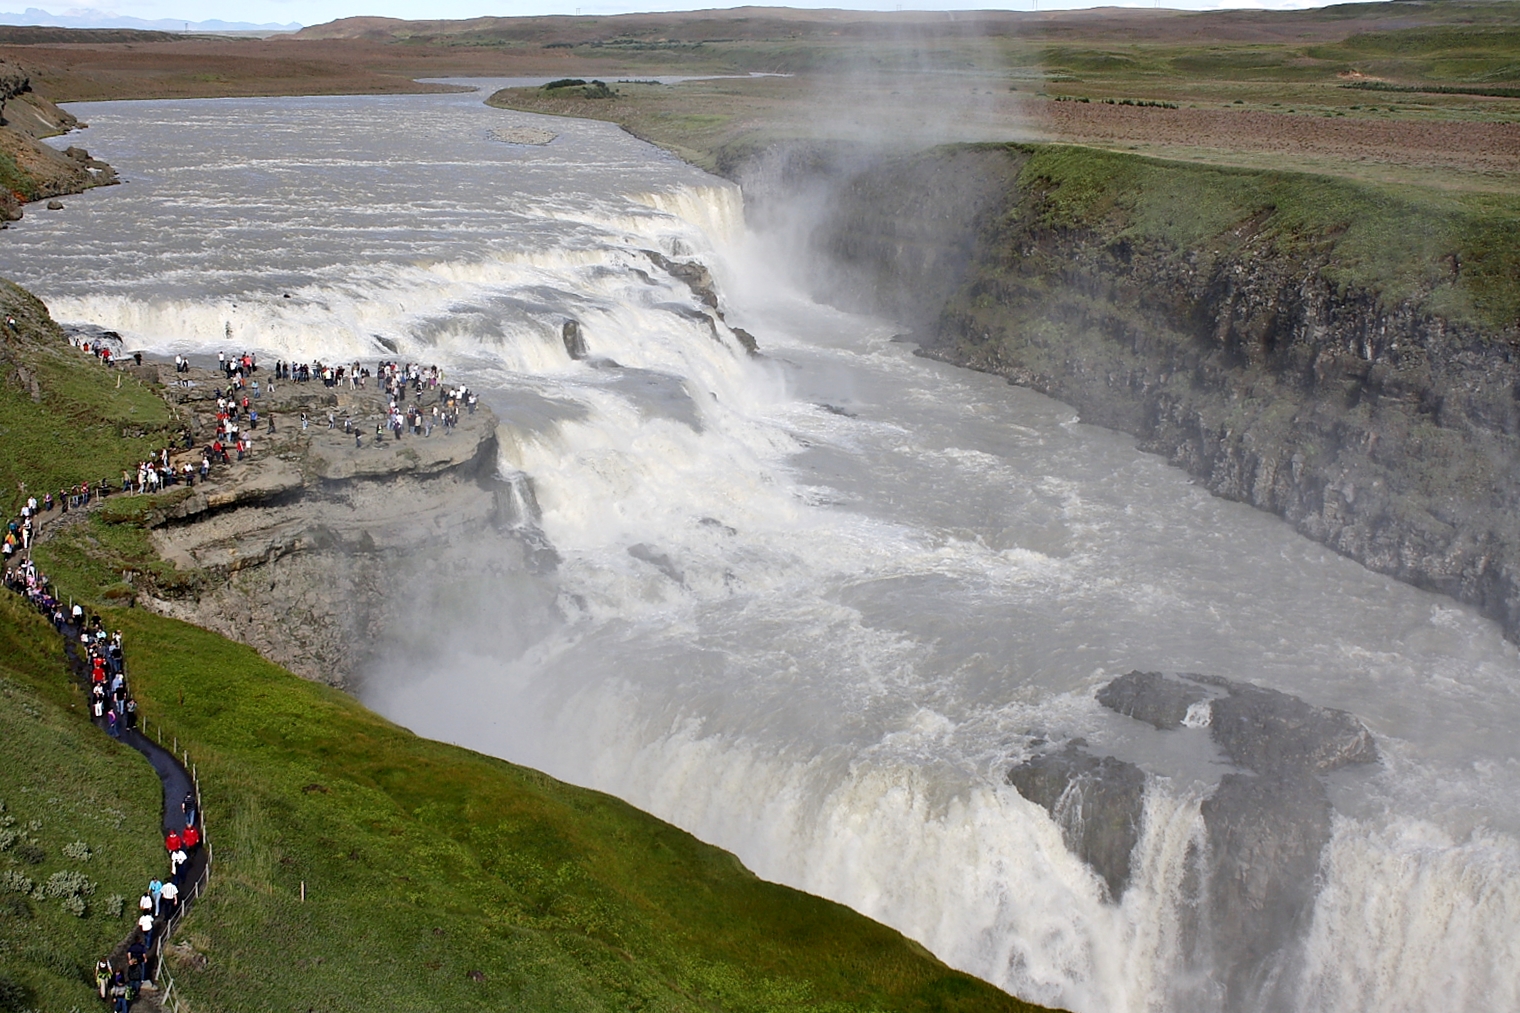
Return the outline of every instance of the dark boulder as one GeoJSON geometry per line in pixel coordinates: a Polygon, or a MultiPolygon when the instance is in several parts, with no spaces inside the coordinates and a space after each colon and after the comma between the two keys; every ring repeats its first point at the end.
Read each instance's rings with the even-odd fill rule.
{"type": "Polygon", "coordinates": [[[1007,780],[1023,797],[1046,809],[1061,829],[1067,847],[1086,862],[1104,881],[1113,900],[1119,899],[1130,881],[1131,855],[1139,838],[1146,782],[1145,774],[1135,765],[1112,757],[1096,757],[1083,750],[1083,740],[1074,740],[1061,749],[1036,756],[1009,770],[1007,780]]]}
{"type": "Polygon", "coordinates": [[[565,349],[572,359],[577,360],[585,359],[589,353],[579,322],[573,319],[568,319],[562,326],[562,339],[565,349]]]}
{"type": "Polygon", "coordinates": [[[1286,693],[1262,687],[1220,679],[1208,680],[1230,691],[1212,704],[1210,726],[1212,739],[1238,764],[1261,773],[1285,768],[1324,773],[1352,763],[1375,762],[1379,756],[1372,735],[1355,716],[1345,711],[1318,707],[1286,693]]]}
{"type": "Polygon", "coordinates": [[[1208,841],[1203,916],[1187,941],[1194,963],[1222,975],[1226,993],[1225,1009],[1245,1009],[1269,999],[1266,993],[1279,958],[1308,925],[1317,891],[1321,854],[1332,834],[1332,810],[1326,789],[1319,779],[1305,770],[1281,768],[1265,775],[1231,774],[1224,777],[1216,790],[1201,806],[1208,841]]]}
{"type": "Polygon", "coordinates": [[[1100,704],[1119,713],[1149,723],[1162,730],[1181,728],[1189,708],[1212,695],[1197,683],[1157,672],[1133,671],[1113,680],[1098,692],[1097,699],[1100,704]]]}
{"type": "Polygon", "coordinates": [[[682,281],[702,303],[713,309],[718,309],[719,302],[710,271],[700,263],[674,261],[655,251],[644,251],[654,264],[678,280],[682,281]]]}

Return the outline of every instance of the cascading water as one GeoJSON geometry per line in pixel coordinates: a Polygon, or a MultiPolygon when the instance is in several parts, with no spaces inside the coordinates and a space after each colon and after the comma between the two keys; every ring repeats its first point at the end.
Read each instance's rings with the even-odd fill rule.
{"type": "Polygon", "coordinates": [[[43,295],[57,317],[121,330],[133,346],[168,352],[254,347],[265,357],[436,361],[480,390],[502,419],[503,517],[553,551],[533,597],[503,587],[475,606],[485,615],[541,610],[514,642],[491,624],[423,614],[397,638],[426,645],[427,671],[374,671],[364,698],[414,728],[611,791],[736,853],[759,874],[837,899],[899,928],[948,961],[1026,997],[1088,1013],[1221,1008],[1228,969],[1198,964],[1199,863],[1211,860],[1204,808],[1231,762],[1210,742],[1206,705],[1166,733],[1098,705],[1093,691],[1130,668],[1212,673],[1354,712],[1374,732],[1381,760],[1325,777],[1335,811],[1312,904],[1263,971],[1262,1004],[1323,1011],[1520,1010],[1520,770],[1511,745],[1520,722],[1515,649],[1469,610],[1364,571],[1248,508],[1215,500],[1122,436],[1078,424],[1067,407],[991,379],[913,357],[885,323],[839,313],[800,297],[778,264],[787,256],[744,234],[738,192],[604,125],[488,110],[473,95],[108,104],[85,107],[93,148],[133,182],[71,199],[64,213],[29,212],[0,245],[0,270],[43,295]],[[1067,845],[1096,815],[1087,781],[1049,812],[1007,783],[1010,768],[1074,738],[1148,773],[1126,887],[1117,892],[1067,845]],[[499,127],[548,125],[558,138],[544,147],[501,143],[499,127]],[[681,264],[711,268],[721,299],[707,300],[681,264]],[[729,325],[755,332],[765,355],[749,357],[729,325]],[[586,348],[577,360],[564,337],[571,320],[586,348]]]}

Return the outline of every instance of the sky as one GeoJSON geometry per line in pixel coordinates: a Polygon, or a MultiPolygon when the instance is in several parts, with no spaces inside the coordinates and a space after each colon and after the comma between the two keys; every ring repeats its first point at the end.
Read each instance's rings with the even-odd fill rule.
{"type": "MultiPolygon", "coordinates": [[[[167,19],[194,23],[208,21],[313,25],[354,15],[376,15],[407,19],[466,18],[482,16],[525,16],[547,14],[609,14],[740,6],[711,0],[118,0],[93,8],[6,3],[0,0],[0,8],[16,13],[0,15],[0,22],[21,23],[20,14],[33,5],[56,15],[75,15],[68,22],[77,25],[114,16],[153,20],[167,19]]],[[[1018,10],[1087,8],[1097,6],[1137,6],[1195,10],[1232,8],[1291,9],[1326,5],[1312,0],[1109,0],[1105,4],[1086,0],[1003,0],[987,4],[957,0],[831,0],[809,1],[786,3],[786,7],[879,10],[959,10],[981,8],[1018,10]]]]}

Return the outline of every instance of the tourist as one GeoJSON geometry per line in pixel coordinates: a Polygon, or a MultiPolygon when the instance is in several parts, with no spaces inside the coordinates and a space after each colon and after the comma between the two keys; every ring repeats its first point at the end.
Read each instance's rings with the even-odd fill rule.
{"type": "Polygon", "coordinates": [[[152,902],[152,911],[156,918],[159,914],[163,888],[164,885],[156,876],[150,880],[148,887],[148,893],[152,902]]]}
{"type": "Polygon", "coordinates": [[[172,879],[162,885],[161,894],[162,914],[166,920],[172,917],[177,907],[179,895],[179,888],[175,881],[172,879]]]}

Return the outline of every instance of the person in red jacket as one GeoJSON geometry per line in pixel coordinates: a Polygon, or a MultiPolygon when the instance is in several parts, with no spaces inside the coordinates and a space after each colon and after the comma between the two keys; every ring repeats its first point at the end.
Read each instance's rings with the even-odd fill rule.
{"type": "Polygon", "coordinates": [[[190,851],[194,849],[198,844],[200,840],[200,834],[194,825],[187,825],[182,833],[182,843],[185,850],[190,851]]]}
{"type": "Polygon", "coordinates": [[[166,850],[171,853],[180,850],[182,846],[182,836],[176,831],[172,831],[166,836],[165,843],[166,850]]]}

